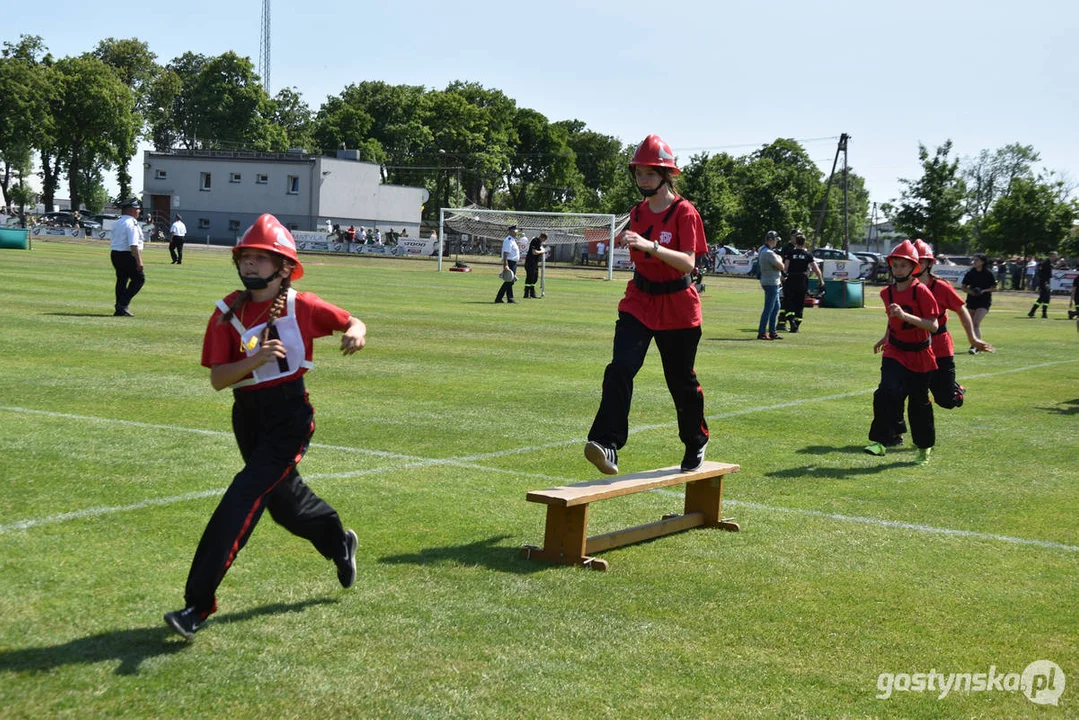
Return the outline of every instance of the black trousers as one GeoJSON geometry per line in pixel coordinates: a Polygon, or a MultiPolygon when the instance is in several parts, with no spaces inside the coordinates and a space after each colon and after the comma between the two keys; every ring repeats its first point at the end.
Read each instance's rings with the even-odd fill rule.
{"type": "Polygon", "coordinates": [[[937,357],[937,370],[933,372],[930,382],[930,388],[933,398],[937,405],[945,409],[954,409],[957,405],[957,394],[960,386],[956,380],[955,363],[954,357],[937,357]]]}
{"type": "Polygon", "coordinates": [[[116,273],[115,296],[115,304],[117,308],[126,308],[135,295],[141,290],[145,283],[145,277],[144,272],[138,269],[134,255],[129,251],[113,251],[111,253],[111,261],[116,273]]]}
{"type": "Polygon", "coordinates": [[[183,255],[183,248],[185,240],[184,236],[173,235],[169,244],[169,250],[172,261],[176,263],[181,263],[183,255]]]}
{"type": "Polygon", "coordinates": [[[659,352],[668,389],[675,403],[680,439],[687,446],[698,447],[707,442],[709,434],[704,415],[704,397],[694,369],[695,357],[701,334],[701,327],[653,332],[631,314],[620,312],[616,323],[612,361],[605,369],[600,406],[588,435],[588,439],[621,449],[628,439],[628,418],[632,399],[634,378],[643,365],[650,343],[654,337],[659,352]]]}
{"type": "Polygon", "coordinates": [[[932,373],[916,373],[909,370],[898,361],[886,356],[882,359],[880,384],[873,397],[873,419],[869,433],[869,440],[888,446],[899,444],[904,403],[907,407],[907,415],[914,445],[919,448],[929,448],[935,446],[935,428],[932,405],[929,398],[929,390],[932,373]]]}
{"type": "MultiPolygon", "coordinates": [[[[496,296],[496,301],[501,301],[504,296],[509,300],[514,300],[513,289],[513,282],[503,282],[496,296]]],[[[517,261],[509,260],[507,263],[511,271],[516,275],[517,261]]]]}
{"type": "Polygon", "coordinates": [[[534,285],[538,282],[539,274],[539,268],[538,263],[533,263],[525,262],[526,274],[526,285],[534,285]]]}
{"type": "Polygon", "coordinates": [[[245,545],[264,510],[268,510],[273,520],[293,534],[306,539],[327,559],[341,557],[345,551],[344,530],[336,511],[303,482],[296,468],[305,453],[314,430],[314,412],[308,401],[302,378],[285,384],[248,392],[236,391],[232,414],[234,432],[245,466],[235,477],[223,496],[204,531],[193,559],[185,590],[185,602],[205,615],[216,611],[216,590],[239,552],[245,545]]]}
{"type": "Polygon", "coordinates": [[[808,276],[803,273],[795,273],[787,276],[783,282],[783,294],[781,308],[781,312],[779,316],[779,321],[787,321],[793,318],[802,319],[803,314],[805,297],[807,293],[809,284],[808,276]]]}

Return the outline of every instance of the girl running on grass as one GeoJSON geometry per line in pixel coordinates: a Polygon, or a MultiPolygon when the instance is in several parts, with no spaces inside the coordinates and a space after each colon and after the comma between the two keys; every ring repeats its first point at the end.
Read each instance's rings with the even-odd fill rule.
{"type": "Polygon", "coordinates": [[[210,381],[215,390],[233,388],[232,425],[245,464],[225,492],[202,535],[193,560],[185,590],[185,608],[164,615],[168,626],[190,640],[208,616],[217,610],[216,591],[239,551],[243,548],[265,509],[285,529],[310,541],[323,556],[336,564],[338,581],[346,589],[355,582],[357,537],[352,530],[345,531],[335,510],[306,486],[296,471],[314,431],[314,411],[309,403],[302,376],[313,364],[313,339],[341,331],[341,353],[348,355],[364,348],[367,328],[358,318],[310,293],[297,293],[290,284],[304,275],[292,235],[273,215],[261,215],[233,250],[233,259],[245,288],[219,300],[206,328],[201,363],[210,369],[210,381]]]}
{"type": "Polygon", "coordinates": [[[895,282],[880,291],[888,317],[886,333],[873,347],[874,353],[882,352],[881,379],[873,398],[873,419],[869,433],[870,444],[864,448],[866,453],[884,457],[887,447],[901,445],[901,428],[896,426],[906,402],[911,435],[917,449],[916,463],[927,463],[936,440],[932,405],[929,399],[930,383],[936,364],[929,336],[938,329],[938,305],[932,293],[916,279],[915,274],[919,266],[918,252],[910,240],[904,240],[886,257],[895,282]]]}
{"type": "Polygon", "coordinates": [[[618,307],[612,358],[604,373],[601,401],[584,449],[585,456],[604,474],[618,474],[618,452],[628,439],[628,418],[633,390],[633,380],[643,364],[653,337],[660,354],[666,383],[675,405],[680,439],[685,448],[680,468],[684,471],[698,469],[703,462],[709,435],[704,415],[703,393],[693,367],[701,334],[702,315],[700,298],[691,280],[697,257],[709,252],[701,219],[695,207],[675,192],[674,177],[680,174],[670,147],[658,135],[649,135],[638,147],[628,167],[644,200],[631,210],[629,227],[619,241],[630,249],[630,258],[635,264],[635,272],[618,307]]]}

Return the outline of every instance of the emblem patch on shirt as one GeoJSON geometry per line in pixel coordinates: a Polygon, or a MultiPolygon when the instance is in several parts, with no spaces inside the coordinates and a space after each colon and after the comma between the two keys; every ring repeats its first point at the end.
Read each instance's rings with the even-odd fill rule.
{"type": "Polygon", "coordinates": [[[659,242],[665,245],[669,245],[673,237],[671,232],[667,231],[661,231],[659,238],[659,242]]]}

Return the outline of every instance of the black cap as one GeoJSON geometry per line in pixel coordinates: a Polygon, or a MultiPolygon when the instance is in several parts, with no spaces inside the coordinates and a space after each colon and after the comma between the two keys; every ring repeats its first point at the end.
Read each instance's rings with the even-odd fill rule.
{"type": "Polygon", "coordinates": [[[779,235],[778,232],[774,231],[768,231],[766,234],[766,239],[778,239],[779,235]]]}
{"type": "Polygon", "coordinates": [[[138,199],[133,197],[120,202],[120,209],[135,208],[141,208],[141,204],[138,199]]]}
{"type": "Polygon", "coordinates": [[[517,226],[515,225],[510,225],[507,230],[507,232],[513,232],[517,230],[517,226]]]}

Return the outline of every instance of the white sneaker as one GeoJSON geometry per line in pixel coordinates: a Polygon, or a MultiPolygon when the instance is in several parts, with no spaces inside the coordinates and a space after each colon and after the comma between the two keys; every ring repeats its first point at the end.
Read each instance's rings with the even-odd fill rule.
{"type": "Polygon", "coordinates": [[[618,473],[618,467],[617,452],[615,448],[606,446],[594,441],[588,441],[584,449],[585,457],[603,473],[610,475],[614,475],[618,473]]]}

